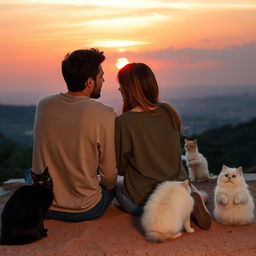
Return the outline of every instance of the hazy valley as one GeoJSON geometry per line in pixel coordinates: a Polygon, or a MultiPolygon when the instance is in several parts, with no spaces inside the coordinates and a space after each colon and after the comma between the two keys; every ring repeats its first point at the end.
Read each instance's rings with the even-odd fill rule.
{"type": "MultiPolygon", "coordinates": [[[[185,132],[189,137],[193,134],[198,134],[206,130],[228,124],[234,125],[239,123],[244,122],[256,117],[256,94],[242,93],[244,94],[229,96],[230,95],[222,96],[216,96],[196,98],[186,98],[166,99],[166,101],[174,105],[182,117],[185,132]]],[[[33,142],[32,132],[36,106],[25,106],[3,105],[0,104],[0,132],[4,134],[7,137],[26,144],[31,146],[33,142]]]]}

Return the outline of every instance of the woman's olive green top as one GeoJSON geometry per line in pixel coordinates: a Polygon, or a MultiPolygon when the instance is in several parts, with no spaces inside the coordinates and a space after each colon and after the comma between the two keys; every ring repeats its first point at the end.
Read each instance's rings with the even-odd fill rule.
{"type": "Polygon", "coordinates": [[[161,106],[155,110],[149,113],[145,112],[134,112],[130,111],[123,114],[116,118],[116,154],[118,171],[120,175],[124,175],[124,185],[121,191],[132,200],[137,205],[142,205],[150,194],[157,184],[167,180],[185,180],[185,173],[181,159],[181,155],[180,136],[178,128],[173,125],[167,112],[161,106]]]}

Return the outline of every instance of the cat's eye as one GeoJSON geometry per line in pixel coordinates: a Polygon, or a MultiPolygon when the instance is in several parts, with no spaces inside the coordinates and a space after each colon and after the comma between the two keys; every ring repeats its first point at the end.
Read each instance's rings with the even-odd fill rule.
{"type": "Polygon", "coordinates": [[[225,177],[228,177],[228,174],[225,174],[225,177]]]}
{"type": "Polygon", "coordinates": [[[237,175],[232,175],[232,178],[235,178],[236,176],[237,175]]]}

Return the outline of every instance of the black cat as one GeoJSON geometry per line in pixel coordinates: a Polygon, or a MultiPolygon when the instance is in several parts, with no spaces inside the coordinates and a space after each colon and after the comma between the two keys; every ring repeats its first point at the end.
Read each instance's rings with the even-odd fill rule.
{"type": "Polygon", "coordinates": [[[47,236],[47,229],[45,229],[43,223],[45,215],[53,200],[53,183],[48,171],[48,166],[43,173],[37,175],[32,172],[33,185],[25,185],[18,188],[10,198],[5,205],[1,217],[1,233],[0,244],[5,245],[17,245],[31,243],[42,238],[47,236]]]}

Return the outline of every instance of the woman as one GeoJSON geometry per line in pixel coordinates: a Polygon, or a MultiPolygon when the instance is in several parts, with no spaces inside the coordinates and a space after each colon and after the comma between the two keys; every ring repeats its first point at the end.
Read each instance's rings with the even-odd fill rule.
{"type": "MultiPolygon", "coordinates": [[[[118,170],[120,175],[124,175],[124,180],[118,183],[116,190],[116,195],[119,202],[125,211],[136,215],[142,213],[143,205],[156,185],[167,180],[184,180],[186,175],[182,164],[181,157],[180,134],[182,127],[181,119],[175,108],[166,103],[159,102],[158,96],[159,92],[157,81],[151,69],[146,65],[142,63],[131,63],[122,68],[118,73],[118,81],[120,85],[120,90],[123,100],[123,114],[116,118],[116,153],[118,170]]],[[[204,205],[200,196],[198,197],[201,202],[200,211],[204,205]]]]}

